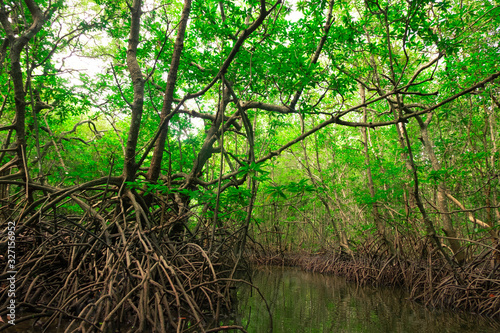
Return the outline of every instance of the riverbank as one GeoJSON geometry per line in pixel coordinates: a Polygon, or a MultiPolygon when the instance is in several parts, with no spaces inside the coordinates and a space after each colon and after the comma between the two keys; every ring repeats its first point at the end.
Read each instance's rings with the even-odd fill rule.
{"type": "Polygon", "coordinates": [[[360,285],[385,286],[396,286],[401,287],[408,291],[410,299],[433,308],[441,308],[464,311],[488,317],[500,321],[500,272],[498,268],[492,268],[488,259],[480,256],[461,266],[451,267],[444,259],[431,255],[421,260],[407,260],[399,256],[348,255],[344,253],[331,252],[318,254],[302,253],[255,253],[249,258],[254,264],[299,267],[304,270],[308,271],[341,276],[360,285]]]}

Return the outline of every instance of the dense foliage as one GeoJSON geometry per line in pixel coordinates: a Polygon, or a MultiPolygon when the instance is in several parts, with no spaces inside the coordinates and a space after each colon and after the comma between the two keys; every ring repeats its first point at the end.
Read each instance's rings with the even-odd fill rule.
{"type": "MultiPolygon", "coordinates": [[[[500,105],[500,8],[497,0],[444,0],[198,1],[132,0],[126,1],[0,0],[0,225],[17,222],[18,256],[26,259],[22,277],[25,307],[48,317],[73,316],[75,327],[105,331],[116,327],[114,316],[132,313],[131,325],[142,330],[184,329],[181,318],[187,313],[192,325],[209,324],[205,309],[217,314],[246,248],[271,253],[338,250],[351,255],[364,251],[419,260],[424,253],[440,254],[452,271],[480,257],[493,263],[488,272],[499,273],[500,186],[498,116],[500,105]],[[39,265],[55,265],[59,277],[53,281],[39,265]],[[33,287],[39,278],[56,287],[44,290],[33,287]]],[[[0,249],[7,249],[7,234],[2,234],[0,249]]]]}

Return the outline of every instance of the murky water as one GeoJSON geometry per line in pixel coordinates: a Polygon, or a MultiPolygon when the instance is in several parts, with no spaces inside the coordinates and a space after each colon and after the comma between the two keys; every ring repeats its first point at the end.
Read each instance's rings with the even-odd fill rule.
{"type": "MultiPolygon", "coordinates": [[[[249,333],[334,332],[373,332],[444,333],[442,332],[458,333],[473,332],[496,333],[500,332],[500,323],[492,322],[478,316],[454,313],[448,311],[430,310],[405,298],[405,294],[400,289],[384,288],[358,287],[354,284],[346,282],[343,278],[304,272],[297,269],[266,268],[255,271],[252,277],[252,281],[266,298],[273,317],[272,322],[262,297],[255,291],[243,284],[238,290],[238,302],[234,305],[238,310],[236,317],[224,323],[242,325],[249,333]]],[[[40,327],[32,328],[28,323],[22,323],[10,328],[6,332],[24,332],[29,333],[42,332],[40,327]]],[[[53,328],[45,332],[49,333],[64,332],[63,328],[53,328]]]]}
{"type": "Polygon", "coordinates": [[[357,332],[399,332],[438,333],[483,332],[500,333],[500,323],[492,322],[474,315],[459,314],[447,311],[430,310],[405,298],[405,294],[400,289],[386,288],[357,287],[355,284],[346,282],[343,278],[305,272],[295,269],[278,269],[274,268],[256,271],[253,277],[253,282],[260,290],[267,300],[273,316],[272,324],[265,304],[257,293],[244,286],[238,291],[239,299],[238,307],[240,315],[235,320],[250,332],[357,332]]]}

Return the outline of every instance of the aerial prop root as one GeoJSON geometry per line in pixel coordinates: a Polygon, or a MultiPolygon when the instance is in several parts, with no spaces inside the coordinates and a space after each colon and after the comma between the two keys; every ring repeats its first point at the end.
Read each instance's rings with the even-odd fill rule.
{"type": "MultiPolygon", "coordinates": [[[[171,242],[161,228],[153,231],[155,221],[145,222],[148,215],[137,202],[133,203],[128,196],[116,197],[118,187],[106,190],[112,195],[104,195],[103,182],[99,185],[94,183],[91,188],[81,188],[77,191],[60,191],[41,201],[39,206],[12,213],[25,216],[18,224],[16,239],[17,283],[18,311],[29,315],[17,317],[16,324],[31,319],[46,328],[62,319],[69,322],[64,332],[105,332],[118,330],[134,332],[140,330],[152,332],[177,331],[182,320],[203,330],[219,305],[230,304],[230,300],[222,299],[226,293],[230,261],[225,254],[213,255],[191,240],[175,243],[171,242]],[[82,214],[71,213],[63,203],[64,197],[69,199],[68,204],[76,203],[87,210],[82,214]],[[51,204],[47,209],[42,203],[51,204]]],[[[6,286],[0,289],[1,308],[5,309],[3,300],[8,300],[6,286]]],[[[0,276],[4,280],[8,276],[5,270],[0,276]]],[[[6,329],[8,325],[0,326],[0,331],[6,329]]],[[[7,311],[1,311],[0,315],[5,315],[7,311]]]]}

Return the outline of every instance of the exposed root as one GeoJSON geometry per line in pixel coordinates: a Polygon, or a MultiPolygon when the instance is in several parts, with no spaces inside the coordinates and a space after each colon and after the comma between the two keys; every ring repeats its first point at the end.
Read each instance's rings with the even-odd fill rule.
{"type": "MultiPolygon", "coordinates": [[[[500,320],[500,269],[491,266],[490,258],[494,249],[489,249],[470,260],[468,264],[453,270],[437,251],[427,253],[427,258],[409,259],[408,256],[398,255],[391,256],[383,253],[376,253],[372,251],[359,252],[354,256],[333,252],[329,254],[314,255],[304,254],[291,254],[287,255],[255,253],[251,261],[258,264],[273,265],[298,266],[305,270],[342,276],[360,285],[379,285],[400,286],[409,291],[410,299],[420,302],[430,307],[456,309],[478,314],[500,320]]],[[[425,248],[426,244],[419,244],[420,248],[425,248]]]]}
{"type": "MultiPolygon", "coordinates": [[[[58,214],[55,203],[50,209],[40,209],[22,213],[26,217],[17,225],[16,246],[17,275],[16,280],[17,323],[35,318],[40,320],[43,329],[62,319],[69,321],[65,332],[178,332],[195,328],[202,332],[223,331],[225,327],[207,330],[221,312],[231,310],[232,262],[231,241],[224,240],[224,246],[217,246],[217,253],[208,253],[192,239],[173,243],[168,237],[168,225],[157,225],[147,212],[130,194],[122,197],[93,202],[74,197],[74,201],[87,209],[83,217],[58,214]]],[[[0,288],[0,299],[8,301],[6,285],[0,288]]],[[[1,282],[7,278],[7,270],[0,275],[1,282]]],[[[0,331],[8,328],[7,324],[0,327],[0,331]]],[[[58,199],[51,198],[50,203],[58,199]]]]}

